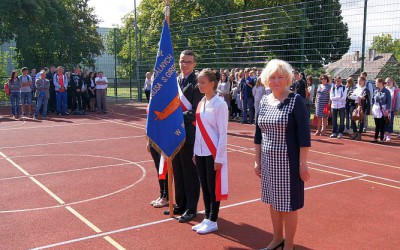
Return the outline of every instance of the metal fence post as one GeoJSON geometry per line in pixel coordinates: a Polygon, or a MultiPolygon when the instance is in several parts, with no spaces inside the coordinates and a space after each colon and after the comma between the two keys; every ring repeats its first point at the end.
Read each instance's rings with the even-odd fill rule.
{"type": "Polygon", "coordinates": [[[366,33],[366,29],[367,15],[367,4],[368,0],[365,0],[364,3],[364,13],[363,30],[363,38],[362,45],[361,66],[361,72],[365,71],[364,70],[365,54],[366,33]]]}
{"type": "Polygon", "coordinates": [[[131,28],[129,28],[129,34],[128,32],[129,38],[129,84],[130,100],[132,100],[132,47],[131,32],[131,28]]]}
{"type": "Polygon", "coordinates": [[[116,36],[116,32],[117,28],[114,28],[114,93],[116,101],[117,99],[117,48],[116,43],[117,45],[116,36]]]}
{"type": "Polygon", "coordinates": [[[139,63],[140,65],[139,59],[138,36],[137,19],[136,0],[134,2],[134,6],[135,24],[134,22],[135,28],[135,38],[136,56],[136,78],[138,90],[138,99],[141,103],[142,99],[142,93],[139,78],[139,63]]]}

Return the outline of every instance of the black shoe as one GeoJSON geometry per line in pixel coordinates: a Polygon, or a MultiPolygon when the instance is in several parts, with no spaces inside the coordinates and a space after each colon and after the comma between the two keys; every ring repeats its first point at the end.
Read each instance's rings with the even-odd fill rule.
{"type": "Polygon", "coordinates": [[[192,212],[188,209],[189,210],[186,210],[184,214],[180,217],[178,221],[181,223],[184,223],[189,221],[196,217],[197,213],[196,212],[192,212]]]}
{"type": "Polygon", "coordinates": [[[276,246],[272,248],[265,248],[265,250],[276,250],[280,248],[283,249],[284,247],[284,239],[281,243],[276,246]]]}
{"type": "MultiPolygon", "coordinates": [[[[175,206],[174,205],[173,211],[175,215],[181,215],[186,211],[184,210],[183,210],[175,206]]],[[[162,213],[164,213],[164,215],[170,215],[170,210],[166,210],[162,213]]]]}

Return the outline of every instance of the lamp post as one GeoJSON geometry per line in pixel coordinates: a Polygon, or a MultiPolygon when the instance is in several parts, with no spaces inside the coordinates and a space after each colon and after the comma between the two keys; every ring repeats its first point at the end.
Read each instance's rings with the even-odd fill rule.
{"type": "Polygon", "coordinates": [[[117,43],[116,39],[117,25],[114,24],[113,27],[114,27],[113,31],[114,53],[114,94],[116,101],[117,99],[117,43]]]}

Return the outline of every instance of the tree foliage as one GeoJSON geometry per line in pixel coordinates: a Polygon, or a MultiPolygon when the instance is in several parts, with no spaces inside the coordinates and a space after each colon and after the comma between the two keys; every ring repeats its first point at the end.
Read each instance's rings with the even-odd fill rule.
{"type": "MultiPolygon", "coordinates": [[[[280,58],[288,61],[295,67],[310,65],[315,69],[338,59],[347,52],[350,46],[350,40],[347,25],[342,20],[340,0],[320,0],[312,1],[290,0],[228,0],[224,1],[206,0],[173,0],[171,4],[171,32],[175,54],[188,48],[196,52],[199,68],[211,67],[212,68],[260,66],[264,66],[265,61],[270,58],[280,58]]],[[[164,5],[158,0],[142,0],[138,8],[138,28],[142,37],[139,49],[143,53],[139,58],[135,57],[133,24],[135,20],[131,12],[125,16],[119,39],[122,44],[118,53],[120,61],[123,65],[130,66],[130,57],[135,62],[139,59],[142,67],[140,71],[144,72],[152,69],[157,51],[164,14],[164,5]],[[132,49],[130,55],[129,42],[132,49]]]]}
{"type": "Polygon", "coordinates": [[[93,12],[93,8],[88,6],[88,0],[2,0],[0,3],[0,42],[4,42],[15,39],[16,43],[17,60],[18,66],[39,67],[51,64],[69,65],[70,66],[82,63],[91,65],[95,56],[100,55],[103,48],[101,38],[96,29],[98,21],[93,12]]]}
{"type": "Polygon", "coordinates": [[[400,61],[400,39],[393,39],[391,35],[389,34],[383,34],[380,36],[375,36],[373,37],[373,41],[371,46],[370,49],[375,49],[377,53],[393,53],[398,61],[399,59],[400,61]]]}

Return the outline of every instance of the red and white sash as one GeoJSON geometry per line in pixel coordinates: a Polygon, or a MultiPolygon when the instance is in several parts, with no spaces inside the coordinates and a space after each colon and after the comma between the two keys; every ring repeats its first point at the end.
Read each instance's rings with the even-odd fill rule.
{"type": "Polygon", "coordinates": [[[185,111],[192,110],[192,105],[187,99],[184,95],[179,85],[179,84],[178,82],[178,86],[179,96],[181,101],[182,107],[182,109],[185,113],[185,111]]]}
{"type": "MultiPolygon", "coordinates": [[[[199,102],[196,112],[196,118],[197,128],[200,129],[201,134],[215,161],[217,152],[217,143],[218,137],[209,135],[214,133],[208,125],[203,123],[200,110],[203,105],[203,100],[199,102]]],[[[226,156],[223,162],[221,169],[217,170],[216,175],[216,182],[215,189],[216,201],[226,200],[228,197],[228,172],[227,159],[226,156]]]]}
{"type": "Polygon", "coordinates": [[[165,161],[165,157],[161,154],[159,165],[159,170],[158,175],[159,173],[159,179],[161,180],[165,180],[168,172],[167,163],[167,161],[165,161]]]}

